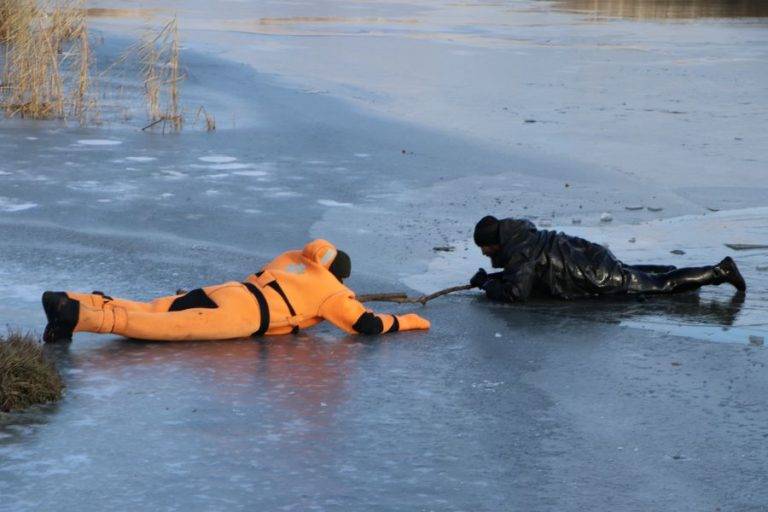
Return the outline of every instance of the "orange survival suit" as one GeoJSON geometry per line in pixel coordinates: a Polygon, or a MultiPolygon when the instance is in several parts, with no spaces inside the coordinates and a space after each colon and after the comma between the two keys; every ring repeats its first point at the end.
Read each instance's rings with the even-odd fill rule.
{"type": "Polygon", "coordinates": [[[291,333],[327,320],[348,333],[372,334],[429,328],[431,323],[415,314],[398,315],[378,314],[368,311],[329,269],[337,254],[337,249],[329,242],[319,239],[309,243],[300,251],[296,250],[283,253],[243,282],[231,282],[197,289],[185,294],[159,298],[149,302],[138,302],[115,298],[96,293],[90,294],[66,292],[67,297],[80,302],[78,319],[74,331],[116,334],[137,339],[165,340],[226,339],[291,333]]]}

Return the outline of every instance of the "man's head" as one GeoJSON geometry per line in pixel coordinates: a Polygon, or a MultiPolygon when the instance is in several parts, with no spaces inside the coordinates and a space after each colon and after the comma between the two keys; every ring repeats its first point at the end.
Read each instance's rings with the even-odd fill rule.
{"type": "Polygon", "coordinates": [[[348,254],[341,250],[338,250],[334,259],[329,268],[329,271],[341,282],[351,275],[351,259],[348,254]]]}
{"type": "Polygon", "coordinates": [[[476,224],[474,232],[474,241],[480,248],[483,254],[491,259],[491,263],[494,268],[502,268],[504,264],[500,236],[500,223],[498,219],[489,215],[484,217],[476,224]]]}
{"type": "Polygon", "coordinates": [[[474,242],[480,247],[482,252],[485,256],[492,257],[500,251],[499,220],[494,217],[489,215],[482,218],[476,225],[474,231],[474,242]]]}

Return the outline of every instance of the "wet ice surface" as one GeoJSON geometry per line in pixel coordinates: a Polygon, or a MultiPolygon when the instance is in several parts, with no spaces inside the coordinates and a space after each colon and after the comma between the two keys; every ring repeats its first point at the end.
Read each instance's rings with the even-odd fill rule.
{"type": "MultiPolygon", "coordinates": [[[[533,303],[522,307],[494,306],[471,293],[438,300],[421,310],[433,323],[433,330],[360,341],[325,325],[298,335],[258,341],[141,344],[105,336],[79,335],[72,347],[51,347],[69,387],[61,404],[0,420],[0,510],[575,510],[757,510],[766,503],[766,351],[746,345],[743,334],[765,328],[765,251],[730,253],[720,242],[764,242],[765,188],[755,170],[765,163],[758,151],[760,133],[716,147],[708,172],[724,161],[733,174],[689,184],[698,163],[665,154],[666,168],[640,157],[666,143],[671,152],[680,141],[652,130],[637,138],[628,158],[639,166],[627,173],[610,165],[615,152],[585,150],[564,132],[548,131],[556,124],[529,123],[541,132],[504,131],[479,103],[457,103],[456,123],[520,139],[522,146],[492,149],[406,123],[371,116],[312,88],[285,88],[283,82],[191,53],[186,59],[198,85],[210,77],[229,89],[216,97],[224,105],[247,105],[241,116],[259,121],[209,134],[191,130],[180,136],[143,133],[128,129],[81,129],[3,121],[0,136],[0,320],[15,327],[43,329],[39,293],[45,289],[94,289],[139,299],[243,277],[280,251],[301,246],[312,236],[325,236],[351,253],[355,270],[350,285],[361,292],[433,289],[465,281],[481,260],[468,242],[472,223],[487,212],[519,214],[608,243],[621,259],[699,264],[734,254],[752,287],[743,304],[725,287],[668,299],[616,303],[533,303]],[[564,153],[594,153],[595,160],[564,159],[542,146],[547,138],[562,144],[564,153]],[[438,255],[433,246],[454,245],[456,252],[438,255]],[[602,212],[612,213],[611,225],[599,223],[602,212]],[[726,234],[712,222],[732,223],[726,234]],[[629,204],[662,209],[625,210],[629,204]],[[671,242],[684,233],[684,246],[671,242]]],[[[443,57],[449,67],[468,51],[483,70],[511,56],[503,51],[432,42],[399,48],[443,57]]],[[[328,37],[313,39],[310,50],[350,56],[355,48],[328,37]]],[[[370,13],[387,18],[397,8],[405,17],[425,12],[423,6],[374,4],[370,13]]],[[[749,53],[763,51],[759,37],[748,30],[717,50],[726,54],[750,38],[749,53]]],[[[297,51],[296,35],[243,51],[297,51]]],[[[724,109],[687,117],[691,133],[709,133],[709,118],[724,109]]],[[[430,126],[442,111],[433,104],[405,120],[430,126]]],[[[578,117],[585,137],[600,133],[599,112],[578,117]]],[[[536,39],[525,51],[552,58],[554,49],[536,39]]],[[[347,93],[375,103],[384,97],[350,85],[347,93]]],[[[761,116],[742,104],[738,122],[757,123],[761,116]]],[[[627,119],[645,126],[649,115],[626,110],[627,119]]],[[[563,59],[572,40],[565,37],[555,51],[563,59]]],[[[427,85],[413,96],[419,102],[431,94],[427,85]]],[[[275,9],[305,9],[306,5],[280,3],[275,9]]],[[[383,39],[358,39],[363,50],[383,39]]],[[[540,90],[539,77],[521,91],[540,90]]],[[[551,31],[544,24],[521,29],[551,31]]]]}

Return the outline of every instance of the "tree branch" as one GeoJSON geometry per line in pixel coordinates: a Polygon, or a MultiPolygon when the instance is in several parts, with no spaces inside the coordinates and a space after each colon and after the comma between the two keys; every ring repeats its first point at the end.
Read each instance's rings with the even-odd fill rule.
{"type": "Polygon", "coordinates": [[[413,304],[418,303],[425,305],[427,302],[447,294],[471,289],[472,285],[463,285],[447,288],[428,295],[423,295],[419,297],[409,297],[404,293],[386,293],[359,295],[357,298],[360,302],[372,302],[376,301],[383,302],[408,303],[413,304]]]}

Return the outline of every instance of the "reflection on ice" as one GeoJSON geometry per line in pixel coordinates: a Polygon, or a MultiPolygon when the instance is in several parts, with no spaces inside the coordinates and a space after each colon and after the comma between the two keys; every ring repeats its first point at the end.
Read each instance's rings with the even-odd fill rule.
{"type": "Polygon", "coordinates": [[[515,310],[544,315],[566,321],[587,320],[624,325],[630,327],[664,331],[674,335],[685,336],[711,341],[747,343],[749,333],[756,332],[752,326],[735,327],[745,306],[745,294],[735,293],[728,299],[722,298],[702,297],[698,292],[670,296],[632,297],[623,299],[597,300],[588,300],[568,302],[541,299],[514,306],[515,310]]]}
{"type": "Polygon", "coordinates": [[[588,13],[596,17],[614,17],[644,19],[681,19],[704,18],[741,18],[768,17],[768,3],[763,0],[557,0],[556,5],[562,9],[588,13]]]}

